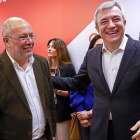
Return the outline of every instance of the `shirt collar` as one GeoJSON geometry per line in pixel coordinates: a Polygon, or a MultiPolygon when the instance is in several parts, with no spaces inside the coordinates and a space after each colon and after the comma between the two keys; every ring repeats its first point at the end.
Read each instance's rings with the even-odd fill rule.
{"type": "MultiPolygon", "coordinates": [[[[7,50],[6,51],[6,52],[10,59],[12,63],[15,68],[21,69],[21,68],[17,62],[11,57],[7,50]]],[[[32,66],[35,60],[33,56],[32,55],[29,59],[29,65],[32,66]]]]}
{"type": "MultiPolygon", "coordinates": [[[[123,50],[124,52],[128,38],[125,34],[124,37],[121,43],[121,44],[117,50],[123,50]]],[[[104,43],[103,42],[102,52],[107,51],[109,50],[106,48],[104,43]]]]}

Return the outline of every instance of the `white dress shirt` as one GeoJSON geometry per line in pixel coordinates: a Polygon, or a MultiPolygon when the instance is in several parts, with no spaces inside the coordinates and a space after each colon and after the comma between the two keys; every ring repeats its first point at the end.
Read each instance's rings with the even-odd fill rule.
{"type": "Polygon", "coordinates": [[[38,90],[34,73],[32,65],[33,65],[34,61],[33,55],[29,60],[29,62],[26,68],[26,70],[22,69],[16,61],[10,56],[8,52],[7,53],[13,64],[13,65],[18,77],[24,92],[29,106],[32,114],[32,139],[37,139],[44,135],[45,128],[46,122],[45,117],[42,106],[38,90]]]}
{"type": "MultiPolygon", "coordinates": [[[[103,42],[102,55],[102,65],[103,71],[105,78],[110,90],[110,92],[112,92],[115,82],[116,78],[120,65],[124,52],[128,38],[126,36],[125,34],[121,44],[118,49],[117,49],[112,52],[110,52],[105,46],[103,42]]],[[[110,119],[112,119],[111,113],[110,115],[110,119]]]]}

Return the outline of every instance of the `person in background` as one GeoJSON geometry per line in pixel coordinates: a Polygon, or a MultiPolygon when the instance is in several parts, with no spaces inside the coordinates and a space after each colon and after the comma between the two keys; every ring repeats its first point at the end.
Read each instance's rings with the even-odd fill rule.
{"type": "MultiPolygon", "coordinates": [[[[50,39],[47,44],[48,48],[48,60],[52,75],[54,76],[67,77],[72,77],[76,75],[76,73],[69,54],[65,43],[63,40],[56,38],[52,38],[54,39],[50,39]]],[[[66,91],[54,89],[55,102],[56,106],[57,118],[57,125],[56,136],[56,140],[70,140],[70,126],[71,118],[70,114],[74,111],[69,107],[70,104],[69,91],[66,91]]]]}
{"type": "Polygon", "coordinates": [[[83,62],[81,69],[77,75],[72,78],[68,78],[52,77],[53,83],[54,88],[61,89],[65,90],[65,89],[73,91],[74,90],[81,90],[88,86],[91,81],[93,86],[94,92],[94,97],[93,112],[91,124],[90,136],[90,140],[129,140],[140,139],[140,76],[140,41],[135,40],[125,33],[126,20],[122,6],[116,1],[107,1],[100,5],[96,11],[94,15],[95,27],[98,32],[103,40],[103,44],[88,51],[83,62]]]}
{"type": "Polygon", "coordinates": [[[0,139],[14,140],[16,139],[21,140],[50,140],[54,139],[55,135],[56,127],[56,111],[54,102],[53,89],[50,72],[49,66],[46,58],[33,53],[34,43],[37,37],[33,32],[31,26],[28,22],[23,19],[16,17],[11,17],[4,22],[2,26],[2,34],[3,42],[5,49],[1,55],[0,53],[0,139]]]}
{"type": "MultiPolygon", "coordinates": [[[[81,135],[82,139],[83,140],[89,140],[90,132],[91,119],[93,106],[94,98],[94,93],[92,83],[90,83],[90,85],[88,87],[81,91],[71,92],[70,93],[70,99],[71,101],[70,106],[71,108],[75,108],[77,112],[77,116],[80,122],[79,125],[81,135]]],[[[100,35],[96,35],[91,41],[88,49],[89,50],[103,43],[103,41],[100,35]]]]}

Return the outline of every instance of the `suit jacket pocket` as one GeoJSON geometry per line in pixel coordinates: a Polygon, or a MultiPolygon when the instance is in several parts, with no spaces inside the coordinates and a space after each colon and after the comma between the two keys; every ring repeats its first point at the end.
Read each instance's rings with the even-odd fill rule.
{"type": "Polygon", "coordinates": [[[136,70],[140,70],[140,65],[138,65],[136,66],[130,67],[127,71],[127,72],[136,70]]]}

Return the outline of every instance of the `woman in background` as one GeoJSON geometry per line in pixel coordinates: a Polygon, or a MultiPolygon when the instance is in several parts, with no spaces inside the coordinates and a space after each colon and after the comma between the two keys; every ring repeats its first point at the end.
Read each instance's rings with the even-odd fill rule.
{"type": "MultiPolygon", "coordinates": [[[[63,40],[56,38],[52,38],[54,39],[49,40],[47,44],[48,48],[48,60],[51,71],[51,74],[54,76],[67,77],[72,77],[76,75],[75,70],[73,65],[65,43],[63,40]]],[[[70,126],[71,118],[70,114],[74,111],[69,107],[70,105],[69,91],[65,91],[54,89],[54,95],[56,107],[57,117],[57,125],[56,136],[56,140],[70,140],[70,126]]]]}
{"type": "MultiPolygon", "coordinates": [[[[71,102],[70,107],[75,108],[77,112],[77,116],[79,120],[79,127],[82,139],[83,140],[89,140],[90,138],[89,139],[90,133],[90,129],[92,113],[94,98],[94,93],[92,84],[90,84],[85,90],[73,92],[70,92],[70,98],[71,102]]],[[[90,43],[88,50],[89,50],[103,43],[103,41],[100,35],[96,35],[92,40],[90,43]]],[[[94,63],[94,60],[91,62],[94,63]]]]}

